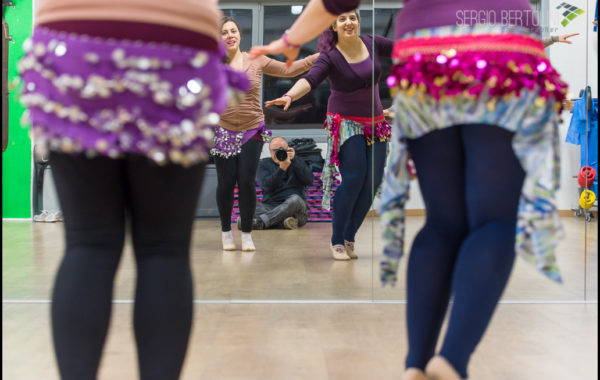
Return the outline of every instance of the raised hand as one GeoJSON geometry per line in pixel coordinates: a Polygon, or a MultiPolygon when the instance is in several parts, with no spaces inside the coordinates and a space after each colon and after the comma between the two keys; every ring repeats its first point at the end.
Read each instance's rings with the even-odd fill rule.
{"type": "Polygon", "coordinates": [[[567,34],[559,36],[559,40],[558,42],[570,44],[572,44],[572,41],[566,40],[569,38],[581,34],[579,33],[574,33],[570,34],[567,34]]]}
{"type": "Polygon", "coordinates": [[[298,56],[299,52],[299,48],[292,47],[285,44],[282,38],[272,41],[269,45],[257,46],[252,47],[248,54],[250,59],[255,59],[262,55],[273,54],[283,54],[286,58],[286,66],[289,68],[298,56]]]}

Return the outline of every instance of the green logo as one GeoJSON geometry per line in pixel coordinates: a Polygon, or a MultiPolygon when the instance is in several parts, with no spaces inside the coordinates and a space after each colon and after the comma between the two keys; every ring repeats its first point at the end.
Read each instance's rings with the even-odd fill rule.
{"type": "Polygon", "coordinates": [[[564,27],[569,24],[569,22],[576,18],[578,16],[584,13],[585,13],[585,11],[573,5],[569,4],[565,2],[563,2],[558,6],[555,8],[558,10],[563,10],[562,14],[565,18],[561,21],[561,25],[564,27]]]}

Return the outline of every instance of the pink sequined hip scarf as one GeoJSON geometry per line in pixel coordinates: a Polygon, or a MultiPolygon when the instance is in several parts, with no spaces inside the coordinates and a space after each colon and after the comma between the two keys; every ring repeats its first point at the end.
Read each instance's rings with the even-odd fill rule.
{"type": "Polygon", "coordinates": [[[396,91],[403,91],[407,96],[432,97],[437,100],[449,97],[465,96],[477,99],[486,90],[492,98],[487,107],[494,108],[495,99],[502,98],[518,97],[523,89],[533,90],[538,88],[538,98],[535,105],[542,106],[547,101],[554,100],[558,111],[562,110],[562,102],[566,97],[567,84],[563,82],[547,58],[541,41],[530,36],[510,34],[492,34],[449,36],[420,38],[414,37],[396,42],[392,56],[394,65],[386,83],[396,91]]]}

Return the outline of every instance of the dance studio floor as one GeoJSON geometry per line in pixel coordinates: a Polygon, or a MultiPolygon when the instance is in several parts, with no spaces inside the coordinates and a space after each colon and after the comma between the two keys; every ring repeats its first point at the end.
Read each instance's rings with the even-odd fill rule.
{"type": "MultiPolygon", "coordinates": [[[[331,226],[327,223],[311,223],[297,231],[275,230],[253,232],[257,253],[221,252],[218,221],[202,220],[195,223],[191,258],[195,285],[195,320],[182,379],[400,379],[407,349],[404,317],[406,293],[404,284],[406,259],[402,261],[399,285],[394,288],[381,288],[377,278],[381,247],[378,219],[368,217],[357,236],[358,261],[336,262],[329,258],[328,243],[331,226]]],[[[506,292],[483,342],[474,354],[470,370],[470,380],[564,379],[593,380],[598,378],[597,361],[598,348],[597,329],[597,221],[588,225],[587,232],[582,218],[566,217],[562,219],[568,237],[560,244],[558,259],[565,280],[563,285],[551,283],[519,258],[506,292]]],[[[3,295],[3,379],[58,379],[52,350],[49,316],[52,281],[64,247],[62,223],[2,222],[3,295]]],[[[129,241],[116,279],[112,321],[98,379],[137,379],[134,342],[131,327],[132,296],[135,279],[135,268],[129,241]]],[[[411,241],[423,222],[424,217],[408,217],[406,241],[411,241]]]]}

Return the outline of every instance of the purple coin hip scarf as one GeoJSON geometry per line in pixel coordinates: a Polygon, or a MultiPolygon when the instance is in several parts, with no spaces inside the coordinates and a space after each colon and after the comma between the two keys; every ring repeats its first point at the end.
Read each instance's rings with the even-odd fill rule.
{"type": "Polygon", "coordinates": [[[268,141],[272,135],[271,131],[265,128],[265,123],[261,122],[258,127],[252,129],[247,131],[239,132],[231,131],[220,126],[216,126],[214,132],[214,146],[211,150],[211,155],[225,158],[229,158],[235,156],[240,153],[243,145],[255,135],[259,133],[264,143],[268,141]]]}
{"type": "Polygon", "coordinates": [[[18,70],[24,82],[20,100],[28,108],[35,141],[50,150],[74,154],[98,155],[118,158],[125,154],[141,154],[160,164],[172,163],[188,166],[206,160],[213,140],[212,126],[217,125],[233,91],[247,91],[249,82],[245,74],[236,72],[222,62],[223,54],[170,44],[108,39],[55,31],[36,27],[31,38],[24,43],[25,56],[18,64],[18,70]]]}

